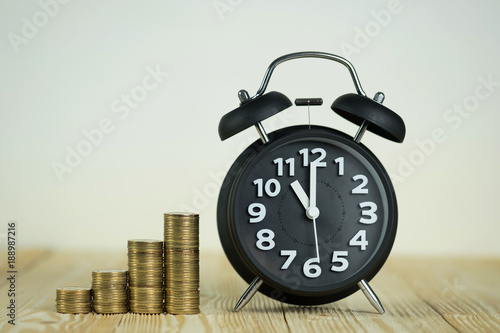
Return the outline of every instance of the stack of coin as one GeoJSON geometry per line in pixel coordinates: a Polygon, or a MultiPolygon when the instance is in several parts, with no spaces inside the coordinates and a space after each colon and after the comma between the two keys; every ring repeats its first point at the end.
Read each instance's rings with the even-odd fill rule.
{"type": "Polygon", "coordinates": [[[82,314],[91,312],[91,288],[85,287],[67,287],[56,289],[56,308],[57,312],[61,313],[82,314]]]}
{"type": "Polygon", "coordinates": [[[164,312],[164,291],[163,284],[164,280],[163,255],[163,241],[158,240],[140,239],[128,241],[129,288],[130,294],[129,303],[131,312],[135,313],[152,314],[164,312]]]}
{"type": "Polygon", "coordinates": [[[191,213],[166,213],[164,217],[165,264],[165,275],[166,309],[167,313],[176,314],[195,314],[200,312],[199,289],[199,215],[191,213]]]}
{"type": "Polygon", "coordinates": [[[95,313],[111,314],[114,313],[124,313],[128,312],[127,274],[127,270],[117,269],[113,269],[109,270],[97,270],[92,272],[93,307],[95,313]]]}

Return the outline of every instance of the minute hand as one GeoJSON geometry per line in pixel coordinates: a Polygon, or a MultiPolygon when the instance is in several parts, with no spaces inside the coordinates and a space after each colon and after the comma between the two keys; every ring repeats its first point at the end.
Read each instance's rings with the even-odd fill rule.
{"type": "Polygon", "coordinates": [[[311,219],[314,219],[318,217],[320,212],[316,205],[316,192],[317,170],[317,164],[311,161],[310,166],[310,187],[309,206],[306,211],[307,216],[311,219]]]}

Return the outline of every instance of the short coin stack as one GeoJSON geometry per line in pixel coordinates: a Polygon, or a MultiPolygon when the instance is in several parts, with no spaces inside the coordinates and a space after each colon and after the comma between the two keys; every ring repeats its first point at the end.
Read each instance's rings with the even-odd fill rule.
{"type": "Polygon", "coordinates": [[[199,215],[190,213],[166,213],[164,217],[165,264],[165,275],[166,309],[167,313],[176,314],[195,314],[200,312],[199,302],[199,215]]]}
{"type": "Polygon", "coordinates": [[[163,284],[164,280],[163,267],[163,241],[158,240],[140,239],[128,240],[128,257],[130,298],[129,299],[130,311],[134,313],[153,314],[164,312],[164,291],[163,284]]]}
{"type": "Polygon", "coordinates": [[[112,269],[108,270],[97,270],[92,272],[93,307],[95,313],[111,314],[118,313],[124,313],[128,312],[127,278],[127,270],[117,269],[112,269]]]}
{"type": "Polygon", "coordinates": [[[56,289],[56,308],[57,312],[62,313],[83,314],[91,312],[91,288],[85,287],[67,287],[56,289]]]}

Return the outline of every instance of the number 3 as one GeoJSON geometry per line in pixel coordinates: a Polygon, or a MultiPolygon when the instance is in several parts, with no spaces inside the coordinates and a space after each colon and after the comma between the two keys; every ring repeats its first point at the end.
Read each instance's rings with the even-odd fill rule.
{"type": "Polygon", "coordinates": [[[376,222],[377,220],[377,216],[375,213],[377,210],[377,206],[375,203],[371,202],[361,202],[359,205],[360,208],[364,208],[368,207],[368,210],[363,210],[361,211],[361,215],[366,216],[368,216],[368,218],[361,217],[359,221],[360,223],[367,224],[372,224],[376,222]]]}

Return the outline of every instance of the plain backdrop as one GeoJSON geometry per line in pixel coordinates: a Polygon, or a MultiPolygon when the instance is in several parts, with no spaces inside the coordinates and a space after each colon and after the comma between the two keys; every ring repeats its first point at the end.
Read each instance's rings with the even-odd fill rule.
{"type": "MultiPolygon", "coordinates": [[[[62,249],[125,249],[128,238],[163,238],[163,212],[192,210],[200,214],[201,251],[221,251],[215,218],[218,191],[226,170],[247,145],[259,138],[253,127],[221,143],[217,130],[220,117],[238,106],[237,91],[245,88],[252,96],[257,90],[267,67],[275,59],[287,53],[307,50],[329,52],[348,58],[354,66],[369,97],[382,90],[386,96],[384,104],[399,114],[408,126],[405,142],[399,145],[367,132],[363,141],[382,161],[393,180],[399,202],[399,227],[393,254],[430,255],[500,255],[499,179],[500,105],[499,1],[431,1],[427,0],[375,1],[250,1],[246,0],[150,1],[41,0],[37,1],[3,1],[0,5],[0,234],[4,243],[9,221],[17,221],[18,248],[43,247],[62,249]]],[[[281,64],[276,70],[267,89],[280,91],[293,100],[298,97],[323,97],[324,105],[311,108],[311,123],[332,127],[353,135],[358,128],[329,110],[334,98],[355,90],[346,68],[327,60],[301,59],[281,64]]],[[[268,132],[278,128],[308,122],[307,108],[294,106],[263,123],[268,132]]]]}

